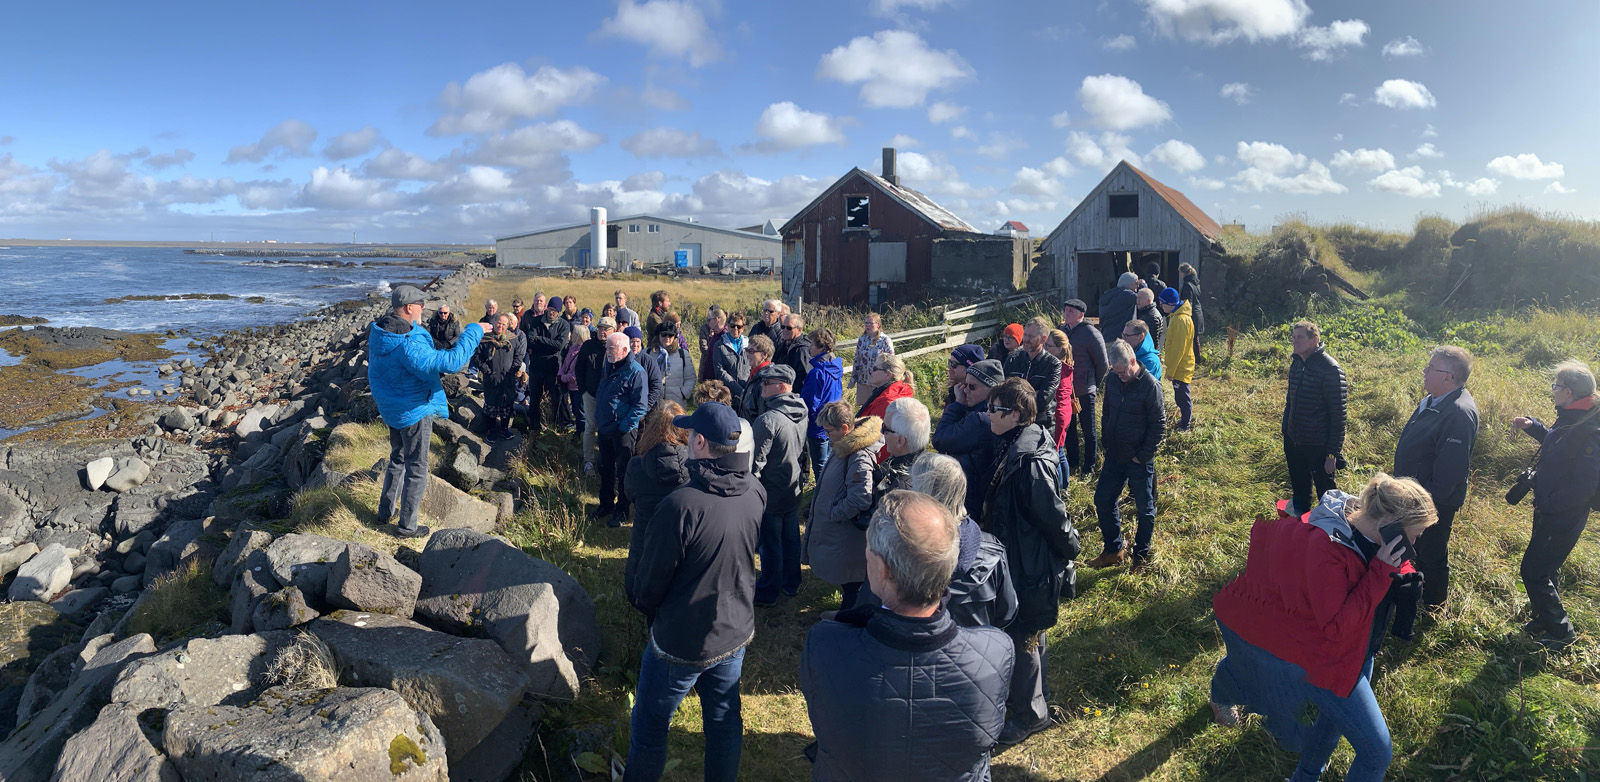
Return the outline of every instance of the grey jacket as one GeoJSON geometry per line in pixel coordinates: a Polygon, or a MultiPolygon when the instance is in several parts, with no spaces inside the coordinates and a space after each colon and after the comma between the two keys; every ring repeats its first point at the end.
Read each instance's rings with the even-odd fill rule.
{"type": "Polygon", "coordinates": [[[689,351],[680,347],[675,353],[658,348],[649,352],[650,357],[654,359],[663,372],[661,400],[674,401],[687,410],[697,382],[696,369],[689,351]]]}
{"type": "Polygon", "coordinates": [[[1074,394],[1080,398],[1096,394],[1109,369],[1105,339],[1096,328],[1085,320],[1073,328],[1068,328],[1063,324],[1063,331],[1067,333],[1070,346],[1073,352],[1074,366],[1073,376],[1074,394]]]}
{"type": "Polygon", "coordinates": [[[1442,397],[1431,407],[1424,403],[1419,404],[1402,431],[1395,452],[1393,476],[1414,478],[1429,492],[1436,506],[1443,508],[1460,508],[1466,497],[1469,463],[1479,428],[1479,415],[1472,396],[1464,387],[1442,397]]]}
{"type": "Polygon", "coordinates": [[[754,450],[752,456],[752,473],[767,490],[766,512],[770,514],[787,512],[798,506],[808,459],[806,444],[807,407],[798,394],[791,392],[765,400],[764,410],[753,423],[754,450]]]}
{"type": "Polygon", "coordinates": [[[865,581],[865,531],[867,519],[862,515],[872,507],[872,490],[881,425],[880,419],[869,416],[834,447],[814,490],[804,545],[804,560],[818,579],[837,585],[865,581]]]}

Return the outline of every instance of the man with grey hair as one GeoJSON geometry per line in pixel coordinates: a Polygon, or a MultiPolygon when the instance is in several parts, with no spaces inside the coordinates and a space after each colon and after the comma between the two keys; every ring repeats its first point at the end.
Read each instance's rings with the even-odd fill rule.
{"type": "Polygon", "coordinates": [[[804,331],[805,323],[803,316],[797,315],[783,315],[779,321],[782,325],[780,332],[783,342],[774,342],[777,346],[773,362],[787,364],[795,371],[795,388],[803,388],[810,369],[811,341],[804,331]]]}
{"type": "Polygon", "coordinates": [[[752,473],[766,490],[766,504],[762,516],[759,548],[761,572],[755,587],[754,601],[759,607],[776,604],[780,591],[793,598],[801,585],[801,542],[798,513],[807,466],[806,430],[809,414],[806,404],[793,389],[794,372],[788,365],[768,363],[758,371],[751,383],[759,388],[763,410],[753,423],[752,473]]]}
{"type": "Polygon", "coordinates": [[[368,336],[368,375],[371,394],[388,429],[391,448],[377,516],[385,522],[398,515],[398,537],[414,538],[428,536],[430,528],[418,524],[419,506],[429,479],[429,449],[433,419],[450,415],[439,376],[462,371],[483,338],[483,328],[479,323],[464,328],[453,349],[436,350],[431,334],[419,324],[424,307],[425,294],[415,286],[399,285],[392,290],[390,311],[371,325],[368,336]]]}
{"type": "Polygon", "coordinates": [[[1130,320],[1136,319],[1137,307],[1137,296],[1135,292],[1139,283],[1139,277],[1129,270],[1121,275],[1115,288],[1104,291],[1099,298],[1099,326],[1107,344],[1121,337],[1125,324],[1130,320]]]}
{"type": "Polygon", "coordinates": [[[873,516],[867,535],[867,573],[881,604],[859,604],[815,625],[807,635],[800,666],[801,685],[817,743],[806,751],[814,760],[813,779],[848,779],[980,780],[989,778],[989,753],[1004,726],[1006,698],[1014,664],[1014,647],[1008,635],[990,627],[959,627],[941,604],[960,553],[956,519],[944,505],[926,495],[900,490],[887,495],[873,516]],[[918,684],[909,690],[901,685],[909,680],[918,684]]]}
{"type": "Polygon", "coordinates": [[[1104,460],[1095,488],[1094,500],[1104,544],[1103,554],[1087,563],[1094,568],[1105,568],[1121,564],[1129,559],[1122,531],[1119,502],[1125,486],[1135,502],[1137,523],[1131,555],[1134,572],[1141,570],[1153,556],[1151,545],[1156,509],[1156,476],[1153,460],[1166,429],[1162,388],[1134,357],[1132,348],[1123,340],[1108,345],[1108,358],[1112,371],[1108,378],[1102,421],[1104,460]]]}
{"type": "Polygon", "coordinates": [[[482,323],[492,325],[494,319],[499,313],[497,300],[489,299],[485,303],[485,314],[479,322],[482,323]]]}
{"type": "Polygon", "coordinates": [[[960,463],[952,457],[935,453],[924,453],[919,456],[911,470],[911,489],[928,495],[943,505],[959,519],[960,554],[948,591],[947,609],[956,623],[966,627],[987,626],[1004,629],[1016,615],[1018,603],[1011,579],[1005,546],[993,534],[983,531],[966,511],[967,480],[960,463]]]}
{"type": "Polygon", "coordinates": [[[1146,325],[1156,350],[1160,351],[1163,347],[1167,322],[1156,302],[1157,291],[1148,287],[1139,289],[1136,293],[1136,318],[1146,325]]]}
{"type": "Polygon", "coordinates": [[[783,313],[782,303],[776,299],[769,299],[763,302],[761,314],[756,323],[750,330],[749,337],[765,336],[773,341],[776,346],[781,340],[779,320],[783,313]]]}
{"type": "Polygon", "coordinates": [[[912,465],[928,446],[931,426],[930,414],[925,405],[910,396],[890,401],[883,417],[881,432],[884,442],[883,450],[889,455],[877,465],[874,478],[874,497],[882,497],[892,490],[909,488],[912,465]]]}
{"type": "Polygon", "coordinates": [[[1450,572],[1448,548],[1453,520],[1466,499],[1469,465],[1479,427],[1479,413],[1471,394],[1465,387],[1473,366],[1471,353],[1454,345],[1435,347],[1423,371],[1424,396],[1404,427],[1396,447],[1392,475],[1416,479],[1432,497],[1439,519],[1417,539],[1415,566],[1423,575],[1423,599],[1428,606],[1440,606],[1446,601],[1450,572]]]}

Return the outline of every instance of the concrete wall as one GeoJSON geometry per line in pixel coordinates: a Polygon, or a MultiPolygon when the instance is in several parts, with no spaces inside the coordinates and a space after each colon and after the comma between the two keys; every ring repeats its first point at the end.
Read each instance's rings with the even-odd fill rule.
{"type": "MultiPolygon", "coordinates": [[[[642,264],[671,263],[681,244],[700,244],[702,263],[714,261],[719,254],[737,254],[749,259],[771,259],[775,265],[781,261],[781,240],[777,237],[735,234],[699,226],[692,226],[641,219],[611,222],[617,229],[617,247],[608,252],[614,260],[633,260],[642,264]],[[661,226],[658,233],[648,231],[651,224],[661,226]],[[629,225],[638,225],[638,232],[629,232],[629,225]]],[[[589,248],[589,225],[583,225],[503,240],[497,243],[498,264],[502,266],[580,266],[581,251],[589,248]]]]}
{"type": "Polygon", "coordinates": [[[932,281],[929,287],[929,294],[936,297],[981,295],[1013,292],[1025,283],[1033,243],[1027,238],[948,232],[933,242],[932,259],[932,281]]]}

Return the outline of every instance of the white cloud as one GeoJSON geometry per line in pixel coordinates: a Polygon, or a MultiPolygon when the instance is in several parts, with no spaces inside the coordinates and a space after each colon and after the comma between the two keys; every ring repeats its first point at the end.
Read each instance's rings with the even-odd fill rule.
{"type": "Polygon", "coordinates": [[[1070,126],[1070,113],[1067,111],[1062,111],[1055,114],[1050,117],[1050,123],[1053,128],[1060,129],[1070,126]]]}
{"type": "Polygon", "coordinates": [[[1076,163],[1087,168],[1108,171],[1123,159],[1136,166],[1143,165],[1140,157],[1129,148],[1130,140],[1127,136],[1108,131],[1101,134],[1098,140],[1082,132],[1075,131],[1070,133],[1066,142],[1067,155],[1076,163]]]}
{"type": "Polygon", "coordinates": [[[473,75],[463,85],[452,82],[446,86],[441,95],[440,101],[453,112],[442,117],[427,131],[431,134],[486,133],[505,129],[517,119],[535,118],[554,113],[564,106],[581,103],[591,98],[606,79],[581,65],[567,70],[544,65],[530,75],[515,63],[505,63],[473,75]]]}
{"type": "Polygon", "coordinates": [[[369,125],[358,130],[345,132],[331,139],[323,149],[323,156],[330,160],[342,160],[366,155],[382,142],[382,136],[376,128],[369,125]]]}
{"type": "Polygon", "coordinates": [[[1456,181],[1448,170],[1438,170],[1438,176],[1441,183],[1448,187],[1464,190],[1468,196],[1481,196],[1496,193],[1501,182],[1495,179],[1484,177],[1468,182],[1456,181]]]}
{"type": "Polygon", "coordinates": [[[1281,145],[1265,142],[1238,142],[1236,158],[1247,167],[1232,177],[1234,190],[1246,192],[1260,192],[1270,190],[1294,194],[1333,194],[1345,192],[1347,188],[1332,178],[1330,169],[1319,161],[1307,159],[1305,155],[1293,152],[1281,145]]]}
{"type": "Polygon", "coordinates": [[[621,0],[615,16],[605,19],[596,34],[602,37],[614,37],[648,46],[652,55],[687,60],[691,67],[699,67],[720,58],[721,48],[711,31],[704,14],[698,6],[685,0],[648,0],[639,4],[631,0],[621,0]]]}
{"type": "Polygon", "coordinates": [[[1353,19],[1335,21],[1327,27],[1306,27],[1298,32],[1295,45],[1300,48],[1307,49],[1306,58],[1316,61],[1329,61],[1343,54],[1347,48],[1360,47],[1364,46],[1364,38],[1370,31],[1370,26],[1362,20],[1353,19]]]}
{"type": "Polygon", "coordinates": [[[1205,166],[1205,159],[1193,145],[1174,139],[1170,139],[1158,145],[1150,151],[1148,157],[1161,163],[1179,173],[1186,173],[1198,170],[1205,166]]]}
{"type": "Polygon", "coordinates": [[[1384,172],[1396,167],[1394,155],[1381,148],[1373,149],[1360,148],[1352,152],[1341,149],[1330,159],[1330,166],[1345,172],[1368,173],[1384,172]]]}
{"type": "Polygon", "coordinates": [[[1439,181],[1425,181],[1423,168],[1415,166],[1388,171],[1367,182],[1376,190],[1414,198],[1435,198],[1441,196],[1442,186],[1439,181]]]}
{"type": "Polygon", "coordinates": [[[1060,197],[1065,194],[1065,187],[1060,179],[1041,169],[1029,167],[1022,167],[1015,174],[1010,190],[1014,193],[1019,195],[1048,198],[1060,197]]]}
{"type": "Polygon", "coordinates": [[[1248,83],[1238,82],[1224,84],[1220,91],[1221,97],[1232,100],[1239,105],[1248,104],[1256,91],[1248,83]]]}
{"type": "Polygon", "coordinates": [[[942,101],[932,103],[928,110],[929,121],[935,125],[957,120],[967,111],[966,107],[942,101]]]}
{"type": "Polygon", "coordinates": [[[288,119],[269,130],[256,143],[232,147],[224,163],[245,162],[258,163],[271,156],[278,159],[308,156],[310,147],[317,137],[317,131],[311,125],[296,119],[288,119]]]}
{"type": "Polygon", "coordinates": [[[1221,190],[1227,185],[1221,180],[1202,177],[1188,177],[1188,184],[1192,187],[1207,190],[1221,190]]]}
{"type": "Polygon", "coordinates": [[[922,145],[919,140],[906,134],[896,134],[888,142],[887,146],[899,149],[909,149],[922,145]]]}
{"type": "Polygon", "coordinates": [[[570,120],[563,119],[518,128],[510,132],[497,134],[485,138],[480,145],[463,155],[467,161],[483,165],[499,165],[529,168],[548,168],[562,153],[590,149],[604,142],[604,137],[580,126],[570,120]]]}
{"type": "Polygon", "coordinates": [[[951,2],[951,0],[873,0],[871,7],[872,12],[877,15],[890,17],[898,15],[903,8],[921,11],[930,11],[951,2]]]}
{"type": "Polygon", "coordinates": [[[1015,134],[993,132],[989,134],[989,144],[980,145],[976,150],[978,154],[998,160],[1006,157],[1013,151],[1024,149],[1028,147],[1027,142],[1015,134]]]}
{"type": "Polygon", "coordinates": [[[1424,52],[1423,47],[1415,37],[1407,36],[1405,38],[1392,40],[1383,47],[1382,54],[1386,57],[1395,58],[1413,56],[1421,56],[1424,52]]]}
{"type": "Polygon", "coordinates": [[[931,48],[915,33],[904,30],[884,30],[870,37],[860,36],[822,56],[816,73],[816,77],[848,84],[861,83],[860,98],[870,108],[904,108],[923,104],[930,91],[947,89],[975,77],[975,72],[955,50],[939,51],[931,48]]]}
{"type": "Polygon", "coordinates": [[[1562,195],[1576,192],[1576,190],[1565,186],[1559,181],[1553,181],[1547,185],[1544,191],[1547,194],[1555,194],[1562,195]]]}
{"type": "Polygon", "coordinates": [[[1433,158],[1444,157],[1444,153],[1438,151],[1433,143],[1428,142],[1420,145],[1411,153],[1406,156],[1410,159],[1433,158]]]}
{"type": "Polygon", "coordinates": [[[1172,118],[1172,112],[1169,105],[1146,94],[1139,83],[1119,75],[1104,74],[1085,77],[1078,91],[1078,98],[1097,126],[1111,130],[1124,130],[1160,124],[1172,118]]]}
{"type": "Polygon", "coordinates": [[[976,188],[964,181],[956,167],[940,155],[906,152],[898,154],[897,169],[904,183],[911,187],[925,192],[964,197],[990,197],[994,191],[989,188],[976,188]]]}
{"type": "Polygon", "coordinates": [[[1429,90],[1422,83],[1401,79],[1385,80],[1375,91],[1374,98],[1378,103],[1391,108],[1402,109],[1416,109],[1433,108],[1437,102],[1429,90]]]}
{"type": "Polygon", "coordinates": [[[170,155],[153,155],[145,159],[144,163],[150,167],[158,170],[176,166],[182,166],[195,159],[195,155],[191,150],[179,148],[174,150],[170,155]]]}
{"type": "Polygon", "coordinates": [[[1436,137],[1439,135],[1437,130],[1430,122],[1421,133],[1421,137],[1428,138],[1436,137]]]}
{"type": "Polygon", "coordinates": [[[771,104],[764,110],[757,122],[756,133],[763,141],[756,146],[765,151],[775,151],[827,144],[845,144],[845,138],[839,122],[828,114],[806,111],[789,101],[771,104]]]}
{"type": "Polygon", "coordinates": [[[331,170],[326,167],[319,166],[312,171],[310,180],[301,190],[294,202],[297,206],[334,210],[385,209],[395,206],[400,198],[392,189],[392,184],[359,177],[343,166],[331,170]]]}
{"type": "Polygon", "coordinates": [[[1514,156],[1503,156],[1495,158],[1487,164],[1487,169],[1492,172],[1517,179],[1529,180],[1548,179],[1558,179],[1564,176],[1564,165],[1555,162],[1545,163],[1534,153],[1525,153],[1514,156]]]}
{"type": "Polygon", "coordinates": [[[1216,45],[1242,38],[1251,42],[1276,39],[1293,34],[1300,29],[1311,12],[1304,0],[1142,0],[1151,21],[1159,32],[1169,37],[1179,37],[1189,41],[1216,45]]]}
{"type": "Polygon", "coordinates": [[[1333,141],[1338,142],[1342,142],[1344,139],[1344,133],[1336,133],[1332,138],[1333,141]]]}
{"type": "Polygon", "coordinates": [[[639,100],[647,105],[667,111],[683,111],[690,109],[690,103],[675,91],[671,89],[651,86],[640,91],[639,100]]]}
{"type": "Polygon", "coordinates": [[[660,171],[652,171],[631,175],[622,181],[621,187],[624,191],[633,192],[641,192],[659,190],[665,181],[665,174],[660,171]]]}
{"type": "Polygon", "coordinates": [[[419,195],[421,199],[430,204],[475,204],[496,202],[514,198],[516,194],[513,179],[502,170],[486,166],[472,166],[463,172],[448,179],[425,188],[419,195]]]}
{"type": "Polygon", "coordinates": [[[1133,36],[1126,34],[1122,34],[1105,40],[1101,43],[1102,48],[1108,51],[1128,51],[1136,48],[1137,43],[1133,36]]]}
{"type": "Polygon", "coordinates": [[[689,131],[666,127],[659,127],[642,131],[619,142],[620,147],[642,158],[670,157],[689,158],[699,158],[721,156],[722,152],[715,141],[704,137],[699,131],[689,131]]]}
{"type": "Polygon", "coordinates": [[[958,125],[950,128],[950,134],[952,138],[961,139],[972,140],[976,138],[976,134],[964,125],[958,125]]]}
{"type": "Polygon", "coordinates": [[[418,155],[395,148],[388,148],[363,164],[362,173],[370,177],[431,181],[445,179],[451,176],[457,168],[454,164],[444,161],[430,161],[418,155]]]}
{"type": "Polygon", "coordinates": [[[1359,97],[1356,93],[1350,92],[1346,92],[1341,94],[1339,101],[1339,105],[1355,105],[1359,104],[1359,97]]]}

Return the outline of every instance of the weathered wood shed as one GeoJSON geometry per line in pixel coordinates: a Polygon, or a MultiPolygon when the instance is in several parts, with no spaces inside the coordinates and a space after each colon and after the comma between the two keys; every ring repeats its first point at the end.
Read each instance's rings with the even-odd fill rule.
{"type": "Polygon", "coordinates": [[[1202,282],[1207,279],[1207,258],[1220,255],[1220,225],[1180,192],[1160,182],[1123,160],[1093,189],[1041,244],[1046,260],[1054,263],[1058,284],[1066,298],[1079,298],[1089,305],[1091,315],[1096,315],[1099,293],[1113,286],[1124,271],[1132,271],[1143,276],[1149,263],[1159,263],[1162,279],[1176,285],[1179,263],[1193,264],[1202,282]]]}
{"type": "Polygon", "coordinates": [[[791,301],[801,295],[806,303],[853,306],[915,302],[925,297],[935,287],[936,256],[951,261],[940,269],[942,277],[964,276],[967,271],[978,277],[994,277],[994,288],[1012,288],[1026,273],[1023,243],[982,233],[923,194],[898,183],[894,149],[884,149],[884,176],[853,168],[782,226],[785,294],[791,301]]]}

